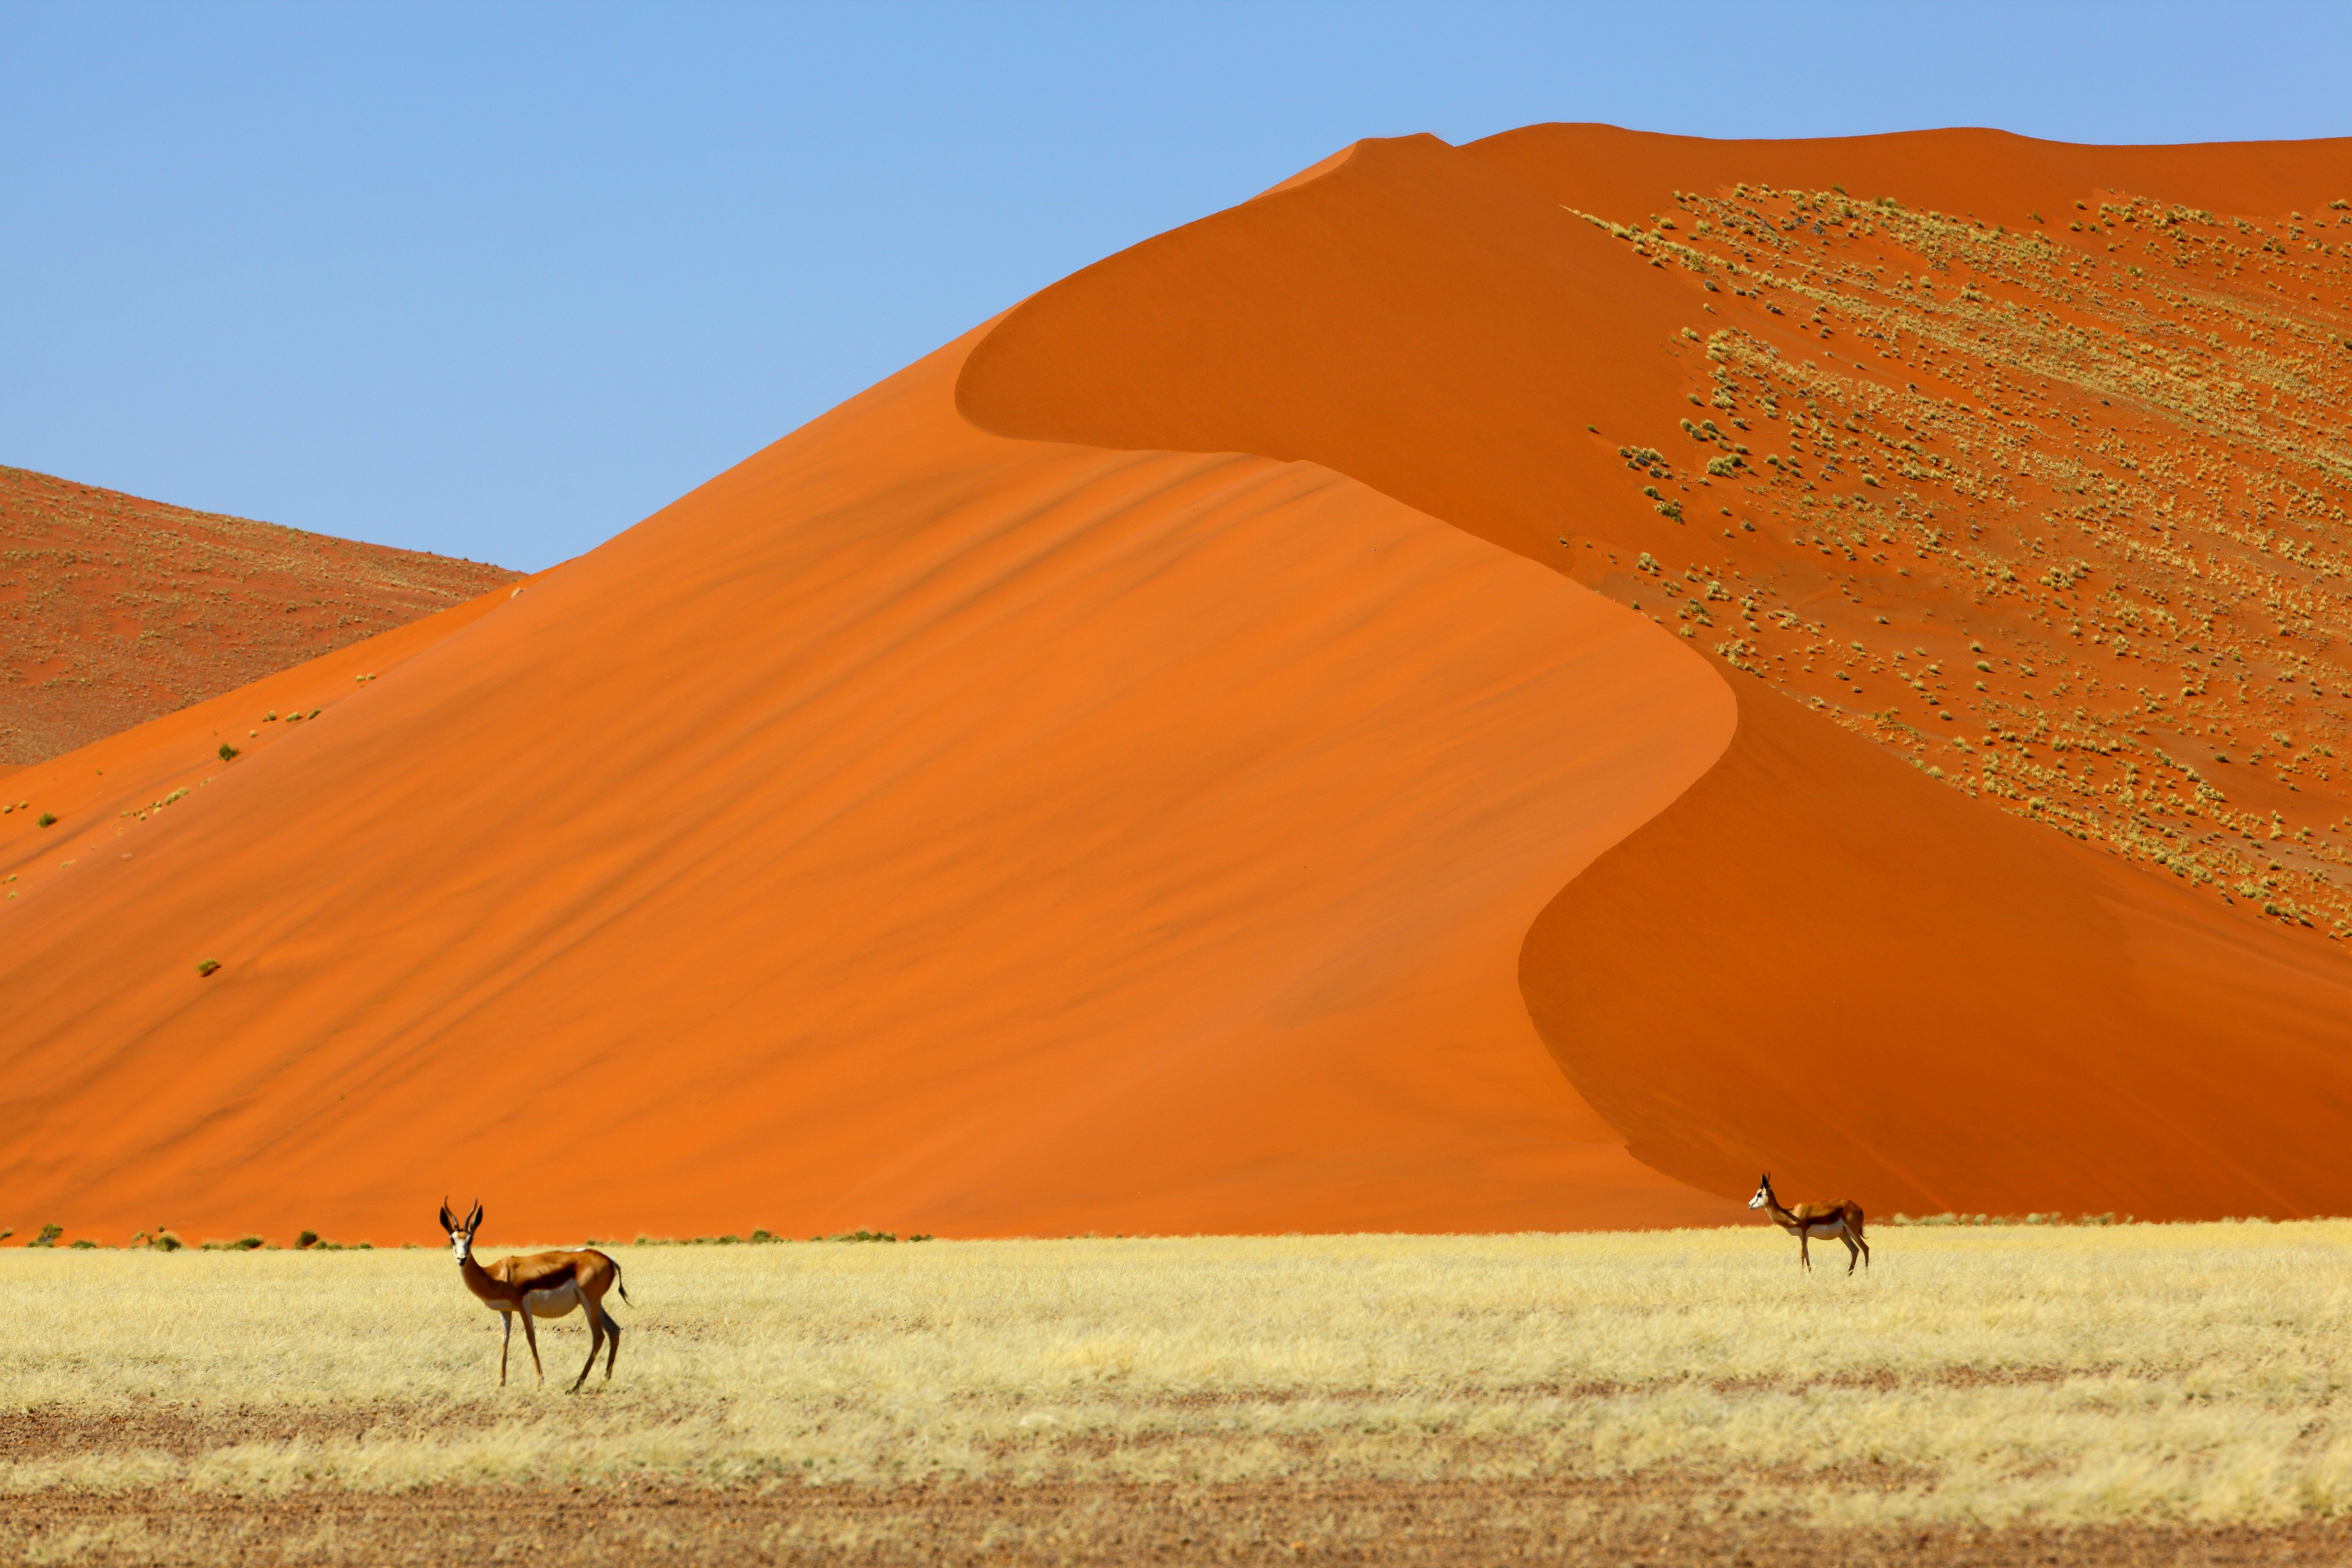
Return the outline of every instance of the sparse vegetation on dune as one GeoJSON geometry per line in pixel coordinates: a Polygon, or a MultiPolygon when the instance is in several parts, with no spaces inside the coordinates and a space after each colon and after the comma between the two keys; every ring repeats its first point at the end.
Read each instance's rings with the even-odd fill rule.
{"type": "Polygon", "coordinates": [[[0,608],[8,616],[12,636],[0,652],[0,765],[34,763],[477,595],[515,578],[497,566],[323,536],[260,521],[195,511],[0,464],[0,608]]]}
{"type": "Polygon", "coordinates": [[[863,1496],[1113,1489],[1494,1489],[1494,1506],[1545,1489],[1654,1487],[1728,1528],[2309,1523],[2352,1510],[2352,1442],[2332,1415],[2348,1366],[2340,1260],[2352,1224],[1886,1229],[1869,1274],[1802,1273],[1777,1232],[1730,1230],[1598,1237],[1207,1238],[616,1249],[633,1288],[618,1375],[572,1400],[558,1393],[583,1340],[577,1319],[541,1327],[550,1384],[495,1387],[499,1330],[436,1252],[0,1253],[14,1322],[0,1374],[26,1434],[0,1464],[0,1493],[86,1519],[108,1500],[164,1531],[174,1509],[230,1496],[259,1501],[487,1488],[518,1501],[548,1489],[863,1496]]]}
{"type": "MultiPolygon", "coordinates": [[[[1696,385],[1685,395],[1725,425],[1655,406],[1633,422],[1663,432],[1669,418],[1705,452],[1620,447],[1651,513],[1674,518],[1675,493],[1733,485],[1744,523],[1727,544],[1694,537],[1670,557],[1644,529],[1618,531],[1683,565],[1651,572],[1677,617],[1712,627],[1696,584],[1738,623],[1713,648],[1733,668],[1771,682],[1971,796],[2297,927],[2352,936],[2352,779],[2335,779],[2352,680],[2345,595],[2352,470],[2342,424],[2352,379],[2342,308],[2352,301],[2352,219],[2217,214],[2141,194],[2082,202],[2061,233],[1846,193],[1738,183],[1712,193],[1675,192],[1673,218],[1633,226],[1586,214],[1644,266],[1665,265],[1696,277],[1709,331],[1677,334],[1696,385]],[[1964,658],[1980,679],[1950,679],[1945,667],[1964,658]],[[2242,725],[2269,740],[2242,752],[2242,725]]],[[[1647,587],[1597,554],[1566,564],[1629,603],[1647,587]]]]}

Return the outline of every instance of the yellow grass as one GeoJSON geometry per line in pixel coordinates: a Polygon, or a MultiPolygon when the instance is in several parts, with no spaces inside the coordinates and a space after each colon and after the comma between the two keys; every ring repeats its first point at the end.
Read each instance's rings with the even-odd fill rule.
{"type": "Polygon", "coordinates": [[[1882,1229],[1872,1272],[1846,1279],[1841,1247],[1809,1279],[1777,1231],[1486,1237],[1369,1237],[617,1248],[635,1305],[612,1304],[627,1334],[616,1380],[563,1397],[586,1348],[578,1320],[541,1331],[550,1384],[534,1387],[519,1335],[517,1385],[497,1389],[498,1321],[464,1293],[446,1252],[194,1254],[5,1251],[0,1283],[11,1321],[0,1355],[0,1403],[106,1430],[110,1417],[193,1422],[194,1445],[78,1443],[0,1466],[0,1492],[579,1484],[658,1480],[721,1487],[847,1483],[1483,1479],[1541,1476],[1699,1478],[1725,1509],[1793,1512],[1822,1523],[2150,1520],[2276,1522],[2352,1508],[2352,1435],[2333,1420],[2347,1359],[2349,1222],[2097,1228],[1882,1229]]]}

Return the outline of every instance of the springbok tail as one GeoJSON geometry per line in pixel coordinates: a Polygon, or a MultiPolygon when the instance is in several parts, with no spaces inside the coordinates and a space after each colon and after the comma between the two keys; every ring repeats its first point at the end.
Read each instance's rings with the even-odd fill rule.
{"type": "Polygon", "coordinates": [[[621,1265],[606,1254],[606,1260],[613,1267],[615,1287],[625,1302],[629,1300],[625,1282],[622,1278],[621,1265]]]}

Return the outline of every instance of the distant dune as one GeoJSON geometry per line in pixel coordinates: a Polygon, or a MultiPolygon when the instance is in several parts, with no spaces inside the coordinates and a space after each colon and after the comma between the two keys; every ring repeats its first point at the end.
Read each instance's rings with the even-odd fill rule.
{"type": "Polygon", "coordinates": [[[416,1238],[440,1194],[484,1196],[510,1236],[887,1228],[953,1233],[1551,1228],[1722,1223],[1767,1165],[1784,1189],[1892,1209],[2175,1215],[2344,1213],[2352,1187],[2329,1156],[2352,1125],[2344,786],[2346,489],[2347,144],[2093,150],[1964,131],[1833,142],[1738,144],[1545,126],[1457,149],[1426,137],[1360,143],[1265,195],[1077,272],[561,569],[1,780],[2,990],[0,1224],[416,1238]]]}
{"type": "Polygon", "coordinates": [[[18,468],[0,467],[0,767],[37,763],[474,596],[516,574],[496,566],[347,541],[234,517],[198,512],[18,468]]]}

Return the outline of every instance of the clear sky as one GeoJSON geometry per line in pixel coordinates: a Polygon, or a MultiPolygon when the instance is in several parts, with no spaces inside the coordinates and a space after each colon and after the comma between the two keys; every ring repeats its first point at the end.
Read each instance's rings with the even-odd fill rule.
{"type": "Polygon", "coordinates": [[[1707,136],[1821,135],[1972,123],[2086,142],[2298,138],[2352,133],[2352,5],[1242,5],[401,6],[27,5],[0,0],[0,462],[299,527],[535,569],[580,552],[1032,290],[1103,255],[1239,200],[1359,137],[1430,131],[1455,142],[1540,120],[1584,120],[1707,136]]]}

